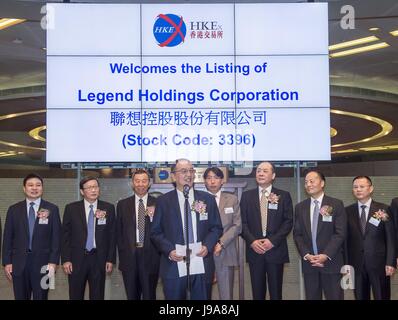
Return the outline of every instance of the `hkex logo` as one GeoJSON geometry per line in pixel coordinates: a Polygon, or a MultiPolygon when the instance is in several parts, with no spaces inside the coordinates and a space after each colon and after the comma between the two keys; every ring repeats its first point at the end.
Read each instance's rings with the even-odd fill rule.
{"type": "Polygon", "coordinates": [[[154,36],[158,43],[159,47],[173,47],[178,45],[184,41],[186,34],[186,26],[183,18],[173,14],[159,14],[154,24],[153,31],[154,36]]]}

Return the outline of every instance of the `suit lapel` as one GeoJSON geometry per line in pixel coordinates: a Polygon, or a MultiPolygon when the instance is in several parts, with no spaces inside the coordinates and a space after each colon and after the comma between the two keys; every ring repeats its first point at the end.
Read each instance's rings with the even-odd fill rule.
{"type": "Polygon", "coordinates": [[[365,228],[365,235],[367,234],[369,227],[368,228],[370,218],[374,215],[372,214],[377,211],[377,207],[375,205],[373,200],[372,200],[370,205],[369,212],[367,218],[367,222],[365,228]]]}
{"type": "Polygon", "coordinates": [[[26,231],[27,239],[29,239],[29,228],[28,217],[28,213],[26,201],[22,201],[20,204],[20,210],[17,211],[21,213],[21,217],[20,222],[21,220],[26,231]]]}
{"type": "Polygon", "coordinates": [[[309,198],[305,200],[304,207],[303,215],[304,215],[303,219],[304,221],[304,225],[307,232],[311,239],[312,239],[311,226],[311,199],[309,198]]]}
{"type": "Polygon", "coordinates": [[[172,211],[175,216],[174,219],[172,217],[170,221],[176,221],[177,223],[176,230],[180,231],[180,240],[181,238],[183,242],[184,240],[184,234],[181,212],[178,198],[177,191],[176,189],[175,189],[172,195],[172,200],[171,198],[172,206],[172,211]]]}
{"type": "Polygon", "coordinates": [[[135,199],[135,195],[134,195],[129,198],[129,199],[127,203],[127,209],[126,207],[127,213],[126,222],[128,226],[132,229],[128,229],[128,236],[130,241],[135,245],[136,239],[136,216],[135,199]]]}
{"type": "Polygon", "coordinates": [[[349,210],[351,210],[347,213],[352,217],[350,217],[358,230],[359,234],[363,235],[362,234],[362,229],[360,223],[360,213],[358,208],[358,204],[356,203],[354,204],[353,204],[349,210]]]}
{"type": "MultiPolygon", "coordinates": [[[[197,241],[200,241],[197,239],[201,239],[199,237],[200,232],[199,227],[200,227],[199,220],[199,216],[198,212],[195,212],[196,222],[196,227],[197,241]]],[[[199,201],[204,199],[201,199],[197,191],[195,189],[194,192],[194,201],[199,201]]]]}
{"type": "Polygon", "coordinates": [[[86,215],[85,211],[84,200],[81,200],[79,204],[79,208],[78,213],[80,219],[83,226],[83,229],[85,233],[85,238],[87,238],[87,224],[86,215]]]}

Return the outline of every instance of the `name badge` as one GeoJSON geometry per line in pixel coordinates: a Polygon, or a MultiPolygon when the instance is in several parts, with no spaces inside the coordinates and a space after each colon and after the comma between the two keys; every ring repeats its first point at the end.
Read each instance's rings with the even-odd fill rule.
{"type": "Polygon", "coordinates": [[[200,219],[198,220],[203,221],[208,220],[208,213],[206,212],[199,215],[199,217],[200,219]]]}
{"type": "Polygon", "coordinates": [[[230,214],[234,212],[232,207],[227,207],[229,208],[224,208],[225,215],[226,214],[230,214]]]}
{"type": "Polygon", "coordinates": [[[106,218],[104,218],[96,220],[98,221],[98,225],[106,225],[106,218]]]}
{"type": "Polygon", "coordinates": [[[278,208],[278,204],[276,203],[269,203],[268,205],[268,209],[275,210],[279,209],[278,208]]]}
{"type": "Polygon", "coordinates": [[[325,222],[332,222],[332,216],[322,216],[322,221],[325,222]]]}
{"type": "Polygon", "coordinates": [[[369,219],[369,223],[370,223],[375,226],[378,227],[379,223],[380,225],[380,220],[376,219],[372,217],[369,219]]]}
{"type": "Polygon", "coordinates": [[[48,218],[44,218],[46,219],[39,219],[39,224],[48,224],[48,218]]]}

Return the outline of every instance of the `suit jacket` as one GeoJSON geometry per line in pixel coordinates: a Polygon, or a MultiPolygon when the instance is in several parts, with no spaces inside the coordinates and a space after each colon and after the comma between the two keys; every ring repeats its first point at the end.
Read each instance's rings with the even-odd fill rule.
{"type": "MultiPolygon", "coordinates": [[[[26,199],[9,207],[4,228],[4,234],[2,262],[4,266],[9,264],[13,264],[13,275],[20,275],[24,270],[27,258],[29,247],[29,230],[28,215],[26,199]]],[[[41,267],[50,263],[59,264],[61,235],[61,223],[58,206],[41,199],[39,209],[45,209],[49,210],[48,223],[46,224],[39,223],[40,219],[36,218],[35,223],[32,241],[32,249],[33,261],[35,268],[40,272],[41,267]]]]}
{"type": "Polygon", "coordinates": [[[380,209],[383,209],[391,216],[387,206],[384,204],[376,202],[372,200],[365,229],[365,233],[363,236],[361,229],[358,206],[357,202],[347,207],[346,210],[348,222],[347,241],[347,260],[348,264],[353,266],[357,272],[362,269],[364,263],[368,270],[378,271],[385,274],[385,265],[395,266],[395,234],[392,220],[381,221],[377,227],[368,222],[373,214],[380,209]]]}
{"type": "MultiPolygon", "coordinates": [[[[178,199],[177,191],[173,190],[159,197],[157,200],[155,212],[151,230],[151,239],[162,254],[160,262],[160,276],[167,279],[172,279],[179,278],[177,263],[169,259],[170,252],[176,249],[176,244],[184,244],[183,226],[178,199]]],[[[198,212],[196,218],[197,228],[197,242],[201,241],[203,245],[207,247],[208,253],[204,259],[205,277],[207,282],[212,281],[214,271],[213,248],[221,235],[223,230],[217,205],[215,198],[206,192],[194,190],[194,200],[202,201],[206,204],[208,216],[207,220],[200,220],[198,212]]]]}
{"type": "Polygon", "coordinates": [[[280,196],[277,209],[272,209],[268,208],[267,221],[267,233],[266,237],[270,240],[274,247],[268,251],[263,255],[256,253],[250,246],[253,241],[264,238],[262,232],[261,215],[259,195],[259,188],[252,189],[244,192],[241,199],[242,231],[242,236],[246,242],[246,258],[249,263],[255,263],[260,259],[266,258],[267,262],[279,264],[289,262],[289,256],[286,238],[292,229],[293,225],[293,210],[291,197],[288,192],[272,187],[271,192],[280,196]]]}
{"type": "MultiPolygon", "coordinates": [[[[347,219],[343,203],[342,201],[328,196],[324,195],[321,206],[327,205],[333,207],[332,216],[332,222],[323,221],[322,217],[319,217],[317,231],[317,237],[316,241],[319,254],[326,254],[330,259],[325,262],[324,267],[314,267],[307,261],[303,259],[303,273],[314,273],[318,272],[325,273],[340,273],[340,270],[343,265],[343,249],[347,231],[347,219]]],[[[313,254],[310,213],[311,199],[309,198],[295,205],[295,221],[293,235],[299,254],[303,257],[308,253],[313,254]]]]}
{"type": "Polygon", "coordinates": [[[238,266],[237,244],[236,241],[239,234],[241,233],[242,227],[239,203],[237,197],[233,194],[225,192],[221,192],[219,204],[219,211],[222,224],[223,228],[223,233],[220,239],[224,245],[224,249],[221,252],[219,256],[214,256],[214,259],[220,261],[221,264],[225,266],[238,266]]]}
{"type": "MultiPolygon", "coordinates": [[[[117,205],[116,231],[117,235],[117,244],[119,256],[119,269],[124,272],[131,270],[136,268],[136,230],[137,226],[136,219],[135,196],[134,195],[130,197],[119,201],[117,205]]],[[[160,254],[150,239],[150,228],[152,223],[150,220],[149,216],[145,216],[145,232],[144,245],[143,249],[145,270],[150,274],[158,274],[159,270],[160,254]]],[[[155,206],[156,202],[156,198],[148,195],[147,206],[155,206]]]]}
{"type": "MultiPolygon", "coordinates": [[[[72,262],[74,272],[78,272],[84,258],[87,235],[87,223],[84,204],[84,200],[66,204],[63,220],[62,231],[62,240],[61,255],[62,263],[68,262],[72,262]]],[[[95,218],[95,238],[97,253],[98,263],[101,267],[101,271],[105,272],[105,266],[106,262],[116,263],[116,237],[115,210],[113,205],[105,201],[98,200],[97,209],[106,210],[106,224],[98,224],[98,220],[95,218]]]]}
{"type": "Polygon", "coordinates": [[[394,224],[395,238],[396,256],[398,259],[398,197],[393,199],[392,200],[390,207],[390,210],[392,218],[392,220],[394,224]]]}

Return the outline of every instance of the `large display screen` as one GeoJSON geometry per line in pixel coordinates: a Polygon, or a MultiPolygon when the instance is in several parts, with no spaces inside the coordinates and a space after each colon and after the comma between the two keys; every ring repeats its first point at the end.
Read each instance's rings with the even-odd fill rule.
{"type": "Polygon", "coordinates": [[[252,4],[69,4],[47,4],[47,11],[52,13],[53,20],[47,31],[47,162],[158,162],[173,161],[177,158],[188,158],[193,161],[251,161],[330,160],[330,129],[328,31],[327,3],[252,4]]]}

